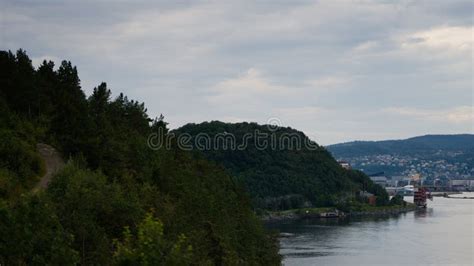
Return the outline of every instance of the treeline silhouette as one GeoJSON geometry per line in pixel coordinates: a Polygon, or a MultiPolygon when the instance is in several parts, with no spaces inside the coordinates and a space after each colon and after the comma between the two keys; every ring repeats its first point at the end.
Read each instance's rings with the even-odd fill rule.
{"type": "Polygon", "coordinates": [[[15,54],[9,51],[0,51],[0,265],[50,264],[59,265],[83,264],[164,265],[279,265],[277,238],[265,231],[251,207],[251,201],[244,191],[222,167],[177,148],[154,150],[147,147],[147,136],[161,128],[164,133],[168,131],[162,117],[151,120],[143,103],[132,100],[121,94],[113,98],[110,89],[102,82],[88,98],[82,90],[77,68],[67,61],[63,61],[56,70],[54,62],[44,61],[36,70],[24,50],[18,50],[15,54]],[[36,149],[36,143],[46,143],[58,149],[67,161],[66,165],[52,180],[47,189],[33,192],[33,188],[45,171],[45,167],[36,149]]]}

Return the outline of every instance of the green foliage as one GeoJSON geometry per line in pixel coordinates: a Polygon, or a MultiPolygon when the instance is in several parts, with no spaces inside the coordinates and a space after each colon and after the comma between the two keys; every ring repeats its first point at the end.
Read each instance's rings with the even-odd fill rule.
{"type": "Polygon", "coordinates": [[[114,256],[116,263],[122,265],[187,265],[191,264],[192,247],[186,244],[187,241],[185,235],[180,235],[175,243],[170,242],[165,240],[163,234],[164,234],[163,225],[160,221],[153,218],[151,214],[147,214],[144,220],[138,226],[136,236],[131,233],[130,229],[126,227],[123,234],[123,241],[115,241],[116,249],[114,256]]]}
{"type": "Polygon", "coordinates": [[[398,194],[394,196],[390,199],[390,205],[406,205],[406,203],[401,195],[398,194]]]}
{"type": "Polygon", "coordinates": [[[305,200],[304,196],[297,194],[292,194],[279,197],[268,197],[264,199],[260,198],[254,199],[253,205],[263,207],[264,209],[276,211],[281,210],[296,209],[306,207],[311,205],[311,203],[305,200]]]}
{"type": "Polygon", "coordinates": [[[192,138],[190,144],[196,145],[199,134],[207,134],[210,138],[209,148],[203,149],[196,146],[194,148],[201,151],[205,158],[221,164],[235,177],[235,181],[242,184],[250,194],[253,199],[254,207],[272,210],[280,210],[303,207],[308,202],[315,206],[335,206],[340,201],[355,194],[358,190],[366,190],[380,197],[379,204],[383,205],[388,202],[388,196],[383,188],[375,184],[364,174],[360,172],[356,173],[344,170],[333,158],[329,152],[319,145],[316,149],[308,149],[305,145],[309,140],[303,133],[290,128],[280,128],[273,130],[266,126],[253,123],[238,123],[234,124],[214,121],[198,124],[188,124],[176,130],[178,134],[190,134],[192,138]],[[251,134],[251,138],[247,139],[247,145],[245,149],[225,149],[221,143],[217,143],[216,135],[224,133],[233,134],[237,147],[245,143],[245,135],[251,134]],[[277,149],[269,144],[264,150],[256,147],[256,137],[254,133],[267,134],[269,142],[272,137],[277,140],[277,149]],[[286,136],[296,136],[302,145],[298,149],[295,143],[291,148],[288,142],[281,141],[286,136]]]}
{"type": "Polygon", "coordinates": [[[72,245],[73,239],[73,235],[67,232],[60,223],[60,219],[55,212],[54,205],[43,195],[35,195],[31,196],[24,196],[18,201],[10,206],[0,203],[0,264],[5,265],[43,265],[47,264],[58,265],[75,265],[79,260],[78,252],[73,249],[72,245]]]}
{"type": "Polygon", "coordinates": [[[20,192],[30,188],[37,180],[38,176],[42,175],[45,171],[44,166],[36,150],[35,139],[30,133],[34,133],[31,124],[16,116],[11,114],[7,107],[0,102],[0,121],[2,122],[0,125],[0,198],[9,198],[13,196],[18,196],[20,192]]]}
{"type": "Polygon", "coordinates": [[[178,150],[174,150],[167,153],[154,171],[153,181],[160,190],[167,193],[173,203],[171,207],[169,200],[165,200],[168,207],[155,209],[169,210],[169,214],[157,212],[157,216],[164,222],[166,230],[174,235],[185,234],[192,244],[193,248],[193,261],[200,265],[213,264],[235,265],[240,263],[249,264],[274,265],[279,263],[277,239],[267,236],[260,223],[249,207],[250,202],[241,190],[234,185],[231,177],[226,174],[224,170],[204,160],[193,160],[189,153],[178,150]],[[171,220],[170,217],[177,217],[171,220]]]}
{"type": "Polygon", "coordinates": [[[37,102],[35,99],[36,90],[34,84],[34,78],[35,72],[30,59],[29,59],[24,50],[19,49],[15,55],[11,52],[0,51],[0,85],[1,91],[0,95],[3,95],[8,101],[12,109],[21,113],[31,118],[37,109],[37,102]]]}
{"type": "Polygon", "coordinates": [[[86,149],[86,140],[88,134],[92,134],[91,130],[91,122],[88,113],[87,102],[83,91],[81,90],[80,83],[76,67],[72,66],[71,62],[63,61],[58,70],[56,75],[57,79],[55,81],[57,88],[54,93],[55,97],[55,111],[51,118],[51,124],[50,133],[54,135],[61,146],[65,154],[74,154],[86,149]]]}
{"type": "Polygon", "coordinates": [[[21,139],[14,135],[12,131],[4,130],[0,130],[0,168],[3,168],[15,173],[23,184],[27,179],[38,175],[44,171],[41,160],[34,147],[21,139]]]}
{"type": "Polygon", "coordinates": [[[101,174],[80,168],[71,161],[53,180],[49,186],[47,191],[51,198],[56,204],[56,211],[61,218],[61,222],[65,228],[75,236],[74,247],[81,254],[81,262],[84,264],[105,264],[109,261],[111,254],[110,244],[113,238],[119,237],[124,226],[138,222],[143,212],[138,201],[138,195],[125,192],[121,185],[117,183],[111,183],[107,181],[107,177],[101,174]]]}
{"type": "Polygon", "coordinates": [[[145,171],[145,163],[150,155],[151,151],[146,145],[147,144],[146,137],[151,131],[149,124],[150,120],[148,117],[144,104],[131,100],[121,94],[113,101],[110,100],[111,93],[106,84],[102,83],[95,89],[93,93],[88,99],[88,103],[91,115],[92,127],[91,131],[95,133],[88,136],[88,147],[84,152],[91,167],[100,169],[110,176],[118,176],[126,174],[136,175],[137,173],[145,171]]]}
{"type": "Polygon", "coordinates": [[[0,51],[0,192],[5,200],[0,199],[0,264],[50,264],[69,265],[78,263],[90,265],[130,264],[207,265],[279,265],[281,260],[278,254],[278,239],[267,233],[251,209],[250,201],[242,190],[222,168],[178,149],[152,151],[147,145],[148,134],[159,129],[168,132],[162,116],[152,121],[148,116],[144,105],[121,94],[113,100],[105,83],[100,84],[87,99],[81,88],[77,68],[64,60],[56,71],[52,62],[44,62],[36,71],[25,52],[20,50],[17,54],[0,51]],[[53,177],[46,190],[36,194],[28,192],[35,180],[44,170],[36,150],[37,142],[46,142],[60,149],[64,158],[71,158],[64,168],[53,177]],[[152,210],[153,216],[145,215],[152,210]]]}

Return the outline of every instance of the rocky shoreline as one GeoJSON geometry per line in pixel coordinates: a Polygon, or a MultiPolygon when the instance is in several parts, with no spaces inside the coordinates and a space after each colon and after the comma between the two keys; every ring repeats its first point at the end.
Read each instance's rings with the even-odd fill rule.
{"type": "Polygon", "coordinates": [[[395,209],[385,209],[369,211],[354,211],[349,213],[349,216],[369,216],[388,215],[392,215],[404,213],[408,212],[413,211],[417,208],[413,205],[409,205],[411,206],[402,207],[395,209]]]}
{"type": "Polygon", "coordinates": [[[268,212],[260,216],[261,220],[265,222],[277,222],[289,220],[316,219],[330,219],[352,217],[375,216],[394,215],[408,212],[416,210],[416,206],[412,204],[405,206],[401,206],[397,208],[390,207],[384,208],[361,211],[351,211],[346,213],[336,210],[334,211],[339,214],[337,216],[327,217],[325,212],[316,211],[312,211],[312,209],[306,209],[294,210],[278,212],[268,212]]]}

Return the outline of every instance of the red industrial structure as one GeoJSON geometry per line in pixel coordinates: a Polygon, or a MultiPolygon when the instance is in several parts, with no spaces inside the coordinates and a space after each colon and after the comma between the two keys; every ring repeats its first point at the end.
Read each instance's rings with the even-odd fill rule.
{"type": "Polygon", "coordinates": [[[427,189],[423,187],[418,187],[420,188],[415,189],[414,194],[414,203],[417,207],[426,208],[427,206],[427,199],[430,199],[431,201],[432,197],[431,195],[427,190],[427,189]]]}

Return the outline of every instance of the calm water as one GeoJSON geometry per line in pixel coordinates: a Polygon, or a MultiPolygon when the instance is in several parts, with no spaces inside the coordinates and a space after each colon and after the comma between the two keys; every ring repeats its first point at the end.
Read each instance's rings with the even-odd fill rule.
{"type": "MultiPolygon", "coordinates": [[[[433,201],[429,201],[428,209],[389,217],[368,219],[334,220],[323,221],[319,220],[273,224],[268,226],[279,230],[288,236],[281,238],[281,253],[284,257],[284,265],[474,265],[474,231],[473,227],[474,215],[474,200],[464,199],[450,199],[435,197],[433,201]]],[[[464,193],[463,196],[474,196],[474,193],[464,193]]]]}

